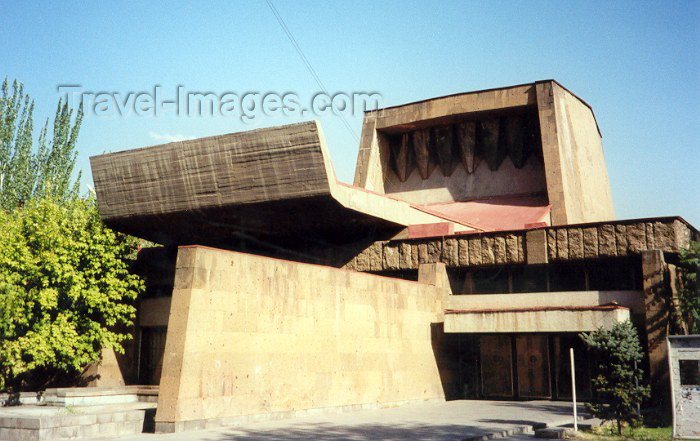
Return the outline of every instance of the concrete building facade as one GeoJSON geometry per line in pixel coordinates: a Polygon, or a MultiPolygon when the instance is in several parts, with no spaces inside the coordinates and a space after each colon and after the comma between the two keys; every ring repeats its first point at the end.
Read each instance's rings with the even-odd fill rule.
{"type": "Polygon", "coordinates": [[[109,227],[164,245],[141,251],[136,268],[147,280],[147,295],[140,301],[137,336],[124,358],[106,354],[101,366],[94,367],[102,382],[161,384],[156,422],[160,432],[309,413],[395,405],[412,401],[469,398],[565,399],[570,396],[568,348],[579,351],[577,395],[590,396],[590,369],[577,334],[630,319],[638,328],[647,351],[647,371],[657,397],[669,395],[665,339],[674,322],[677,253],[699,237],[696,229],[679,217],[615,220],[600,133],[591,107],[552,79],[528,84],[443,97],[365,113],[354,185],[337,181],[319,124],[311,122],[130,150],[91,158],[100,214],[109,227]]]}

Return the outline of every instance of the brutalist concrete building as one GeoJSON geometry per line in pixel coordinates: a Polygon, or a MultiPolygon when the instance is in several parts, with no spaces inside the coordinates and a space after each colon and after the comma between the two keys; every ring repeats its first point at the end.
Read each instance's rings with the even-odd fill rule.
{"type": "Polygon", "coordinates": [[[657,397],[667,393],[668,377],[665,340],[673,314],[678,253],[698,237],[698,231],[680,217],[619,220],[615,218],[600,133],[592,108],[554,80],[453,95],[365,113],[354,184],[337,182],[319,123],[311,122],[192,140],[98,156],[91,159],[100,215],[111,228],[164,245],[143,250],[136,265],[147,281],[148,293],[140,301],[135,337],[124,358],[107,352],[95,370],[101,384],[159,384],[157,430],[171,431],[328,410],[370,408],[420,401],[466,398],[563,399],[570,397],[568,348],[577,350],[578,396],[590,396],[590,366],[576,334],[630,319],[638,327],[647,352],[646,369],[657,397]]]}

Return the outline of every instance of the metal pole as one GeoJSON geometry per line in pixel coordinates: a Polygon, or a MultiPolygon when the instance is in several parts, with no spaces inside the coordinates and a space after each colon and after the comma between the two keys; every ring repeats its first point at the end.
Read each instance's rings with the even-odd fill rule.
{"type": "Polygon", "coordinates": [[[570,348],[570,354],[571,376],[572,391],[573,409],[573,419],[574,431],[578,431],[577,418],[577,409],[576,394],[575,373],[574,356],[574,352],[573,348],[570,348]]]}
{"type": "MultiPolygon", "coordinates": [[[[635,374],[634,380],[635,378],[635,385],[638,389],[639,385],[639,384],[637,372],[637,362],[635,359],[634,364],[634,368],[635,374]]],[[[637,402],[636,407],[637,415],[641,418],[640,402],[637,402]]]]}

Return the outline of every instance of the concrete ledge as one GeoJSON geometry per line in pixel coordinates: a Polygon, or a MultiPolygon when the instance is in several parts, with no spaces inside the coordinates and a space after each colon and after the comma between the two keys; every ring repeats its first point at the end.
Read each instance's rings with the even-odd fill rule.
{"type": "Polygon", "coordinates": [[[551,307],[595,307],[615,302],[622,306],[629,308],[634,313],[645,313],[644,295],[642,290],[620,290],[610,291],[590,290],[588,291],[571,291],[549,292],[545,293],[539,292],[476,294],[454,294],[449,297],[446,309],[457,310],[485,310],[490,309],[494,310],[519,308],[526,309],[533,309],[551,307]]]}
{"type": "Polygon", "coordinates": [[[158,386],[125,386],[123,387],[89,387],[67,388],[51,388],[46,390],[42,401],[49,406],[90,406],[114,404],[136,403],[141,402],[156,402],[158,394],[158,386]]]}
{"type": "Polygon", "coordinates": [[[158,394],[158,386],[144,385],[129,385],[131,386],[113,387],[85,387],[63,388],[49,388],[45,390],[44,394],[62,397],[73,397],[121,395],[126,394],[158,394]]]}
{"type": "Polygon", "coordinates": [[[445,310],[445,333],[507,333],[530,332],[584,332],[593,331],[602,326],[609,329],[613,324],[630,319],[629,309],[622,307],[613,307],[605,309],[601,306],[590,308],[563,308],[509,310],[445,310]]]}
{"type": "Polygon", "coordinates": [[[39,404],[43,403],[44,397],[42,393],[36,392],[20,392],[22,393],[12,395],[4,393],[0,395],[0,406],[27,405],[39,404]]]}

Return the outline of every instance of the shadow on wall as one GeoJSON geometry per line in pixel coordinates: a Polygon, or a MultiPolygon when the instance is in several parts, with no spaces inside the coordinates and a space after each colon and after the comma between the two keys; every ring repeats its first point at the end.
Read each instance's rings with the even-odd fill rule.
{"type": "Polygon", "coordinates": [[[446,336],[444,332],[444,322],[431,323],[431,341],[433,353],[436,361],[445,399],[449,401],[464,398],[459,382],[459,376],[458,367],[455,362],[455,349],[451,345],[451,341],[446,336]]]}

